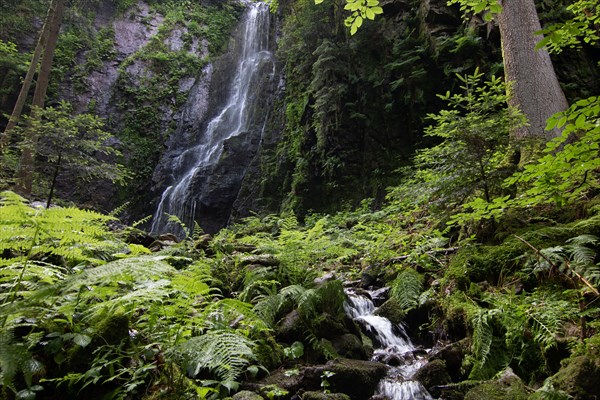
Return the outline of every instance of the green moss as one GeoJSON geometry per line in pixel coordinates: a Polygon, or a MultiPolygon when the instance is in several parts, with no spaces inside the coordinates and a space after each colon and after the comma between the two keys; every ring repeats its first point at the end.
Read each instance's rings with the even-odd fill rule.
{"type": "Polygon", "coordinates": [[[273,370],[281,365],[284,359],[284,355],[283,348],[272,336],[267,334],[263,338],[259,340],[257,345],[254,351],[258,361],[262,365],[269,370],[273,370]]]}
{"type": "Polygon", "coordinates": [[[466,393],[464,400],[526,400],[529,395],[527,389],[519,377],[514,374],[509,368],[503,372],[498,380],[485,382],[473,388],[466,393]]]}
{"type": "Polygon", "coordinates": [[[570,223],[551,226],[531,227],[527,230],[516,234],[524,240],[518,239],[515,235],[511,235],[498,245],[475,245],[462,248],[451,260],[445,278],[447,282],[454,281],[461,290],[467,290],[471,282],[478,282],[487,281],[491,283],[497,283],[499,278],[517,272],[524,263],[520,256],[534,252],[531,246],[539,250],[553,246],[562,245],[569,239],[584,234],[600,235],[600,215],[570,223]]]}
{"type": "Polygon", "coordinates": [[[392,323],[397,324],[401,323],[405,319],[406,313],[398,301],[395,298],[391,298],[388,300],[376,310],[375,314],[389,319],[392,323]]]}
{"type": "Polygon", "coordinates": [[[600,382],[598,378],[600,375],[600,358],[596,355],[582,355],[570,359],[565,362],[565,366],[559,370],[560,371],[551,378],[556,388],[563,390],[571,395],[576,399],[582,399],[595,398],[600,396],[600,382]]]}
{"type": "Polygon", "coordinates": [[[302,396],[302,400],[352,400],[347,394],[339,393],[326,393],[313,391],[311,392],[305,392],[302,396]]]}
{"type": "Polygon", "coordinates": [[[98,322],[93,328],[96,333],[96,337],[104,344],[113,345],[118,345],[124,340],[129,338],[129,318],[125,313],[117,311],[113,314],[106,317],[98,322]]]}

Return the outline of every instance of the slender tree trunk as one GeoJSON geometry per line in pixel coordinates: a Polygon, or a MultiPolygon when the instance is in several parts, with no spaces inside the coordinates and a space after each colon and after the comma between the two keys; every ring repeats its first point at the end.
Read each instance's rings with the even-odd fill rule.
{"type": "MultiPolygon", "coordinates": [[[[48,34],[35,89],[32,102],[32,117],[35,117],[36,107],[40,109],[44,107],[45,99],[50,77],[50,72],[61,26],[65,7],[65,0],[53,0],[51,6],[49,13],[52,15],[48,29],[48,34]]],[[[31,138],[31,145],[24,147],[21,155],[19,169],[17,177],[18,190],[23,194],[27,195],[31,193],[33,181],[33,169],[36,138],[31,138]]]]}
{"type": "Polygon", "coordinates": [[[53,197],[54,191],[59,173],[61,165],[62,159],[62,153],[60,153],[57,160],[53,174],[53,176],[48,196],[47,200],[46,209],[50,208],[51,202],[53,197]]]}
{"type": "Polygon", "coordinates": [[[560,129],[545,132],[546,120],[556,112],[564,111],[568,106],[566,99],[557,79],[549,54],[545,49],[536,50],[535,47],[542,37],[536,34],[541,28],[535,5],[533,0],[501,0],[503,10],[498,18],[500,29],[506,80],[511,85],[509,89],[509,104],[519,108],[527,117],[529,125],[516,129],[512,133],[513,139],[518,141],[523,139],[536,138],[544,138],[548,140],[561,134],[560,129]]]}
{"type": "Polygon", "coordinates": [[[33,56],[16,102],[6,127],[0,138],[0,153],[10,140],[10,131],[15,127],[19,120],[29,92],[35,73],[37,69],[42,52],[46,44],[46,40],[48,36],[48,29],[51,24],[51,20],[53,16],[52,7],[48,11],[45,22],[41,30],[34,52],[33,56]]]}
{"type": "Polygon", "coordinates": [[[45,98],[49,82],[51,68],[62,22],[66,0],[53,0],[51,7],[53,8],[53,15],[51,24],[48,30],[48,36],[41,63],[40,70],[32,102],[32,106],[42,108],[44,108],[45,98]]]}

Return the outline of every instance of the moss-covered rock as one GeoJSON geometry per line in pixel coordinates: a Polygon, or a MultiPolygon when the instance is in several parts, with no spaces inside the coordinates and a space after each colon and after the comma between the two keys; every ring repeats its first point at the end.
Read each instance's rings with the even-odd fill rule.
{"type": "Polygon", "coordinates": [[[459,382],[466,378],[466,376],[462,370],[463,360],[470,350],[471,343],[469,339],[463,339],[463,340],[449,344],[440,349],[435,353],[430,356],[431,363],[437,360],[442,360],[444,364],[452,382],[459,382]]]}
{"type": "Polygon", "coordinates": [[[233,396],[233,400],[264,400],[264,398],[258,394],[254,392],[248,391],[240,391],[233,396]]]}
{"type": "Polygon", "coordinates": [[[257,358],[261,365],[270,370],[276,368],[283,363],[284,356],[283,347],[278,343],[276,341],[272,336],[267,334],[263,338],[259,340],[257,345],[255,349],[255,354],[257,358]]]}
{"type": "Polygon", "coordinates": [[[489,381],[476,386],[468,391],[463,399],[468,400],[527,400],[529,394],[521,379],[516,375],[509,368],[503,372],[498,380],[494,381],[489,381]]]}
{"type": "Polygon", "coordinates": [[[571,358],[566,361],[564,367],[559,370],[552,378],[555,387],[568,393],[576,399],[586,400],[589,399],[595,399],[600,397],[600,358],[594,354],[589,355],[583,355],[571,358]]]}
{"type": "Polygon", "coordinates": [[[375,312],[375,314],[388,319],[394,324],[398,324],[402,322],[406,315],[405,311],[399,303],[395,298],[390,298],[381,305],[375,312]]]}
{"type": "Polygon", "coordinates": [[[336,352],[342,356],[347,358],[365,360],[369,359],[370,354],[369,353],[359,337],[350,333],[348,333],[332,340],[333,347],[335,348],[336,352]]]}
{"type": "Polygon", "coordinates": [[[351,400],[351,397],[346,394],[342,393],[325,393],[317,391],[309,391],[311,392],[306,392],[302,394],[302,400],[351,400]]]}
{"type": "Polygon", "coordinates": [[[439,359],[430,362],[423,367],[415,374],[414,379],[419,381],[429,392],[435,399],[441,396],[441,390],[436,386],[445,385],[451,382],[451,379],[447,369],[446,361],[439,359]]]}
{"type": "Polygon", "coordinates": [[[354,400],[368,399],[372,396],[379,382],[386,373],[388,367],[383,364],[375,362],[358,360],[344,359],[335,359],[322,366],[307,368],[304,373],[306,379],[320,384],[322,374],[326,371],[333,372],[333,375],[327,378],[332,392],[346,393],[354,400]]]}

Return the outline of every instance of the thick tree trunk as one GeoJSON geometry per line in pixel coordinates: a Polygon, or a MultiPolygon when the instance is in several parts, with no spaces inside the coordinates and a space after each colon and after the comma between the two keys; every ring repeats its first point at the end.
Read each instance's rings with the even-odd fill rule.
{"type": "Polygon", "coordinates": [[[542,37],[534,33],[541,28],[535,5],[533,0],[502,0],[503,11],[498,18],[501,36],[506,81],[510,83],[509,104],[519,108],[527,117],[529,125],[515,130],[512,134],[515,140],[538,138],[544,138],[548,140],[561,134],[560,130],[556,129],[545,132],[546,120],[556,112],[563,111],[568,107],[566,99],[557,79],[549,54],[545,49],[536,50],[535,47],[542,37]]]}
{"type": "MultiPolygon", "coordinates": [[[[50,77],[50,72],[61,26],[65,7],[65,0],[53,0],[49,12],[52,16],[50,19],[51,22],[48,28],[48,34],[34,93],[32,103],[32,117],[35,116],[35,107],[42,108],[44,107],[46,95],[50,77]]],[[[17,176],[17,182],[19,191],[23,194],[30,194],[32,190],[33,178],[34,157],[36,142],[35,138],[31,138],[31,145],[23,148],[21,155],[19,169],[17,176]]]]}

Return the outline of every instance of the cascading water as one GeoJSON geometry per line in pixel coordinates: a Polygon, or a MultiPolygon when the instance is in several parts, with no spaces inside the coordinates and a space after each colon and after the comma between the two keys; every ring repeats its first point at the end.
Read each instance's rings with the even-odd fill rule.
{"type": "Polygon", "coordinates": [[[357,294],[349,290],[347,292],[348,300],[345,304],[345,311],[352,318],[363,325],[374,341],[377,347],[372,358],[373,360],[388,363],[392,360],[401,365],[391,367],[386,377],[379,383],[376,394],[381,395],[392,400],[434,400],[420,382],[413,379],[416,372],[426,363],[425,359],[417,356],[418,349],[412,344],[404,329],[401,325],[395,327],[388,319],[374,314],[376,308],[371,300],[366,296],[357,294]]]}
{"type": "MultiPolygon", "coordinates": [[[[171,158],[163,168],[169,171],[172,183],[164,190],[153,218],[151,229],[153,233],[171,232],[183,237],[184,233],[180,225],[169,221],[169,215],[174,215],[189,228],[193,228],[193,223],[198,216],[197,211],[205,200],[208,183],[223,153],[226,143],[234,138],[253,135],[261,136],[265,126],[266,114],[256,110],[256,105],[261,96],[258,86],[265,80],[264,74],[269,75],[268,80],[272,80],[275,73],[275,65],[272,54],[269,50],[269,29],[270,17],[268,7],[263,3],[249,3],[241,29],[237,66],[222,108],[207,125],[195,144],[184,149],[176,156],[171,158]]],[[[236,165],[233,172],[229,172],[235,177],[227,177],[221,185],[238,186],[247,166],[236,165]]],[[[217,196],[223,196],[222,186],[215,190],[217,196]]],[[[243,139],[256,143],[259,139],[243,139]]],[[[233,204],[234,197],[229,201],[233,204]]]]}

